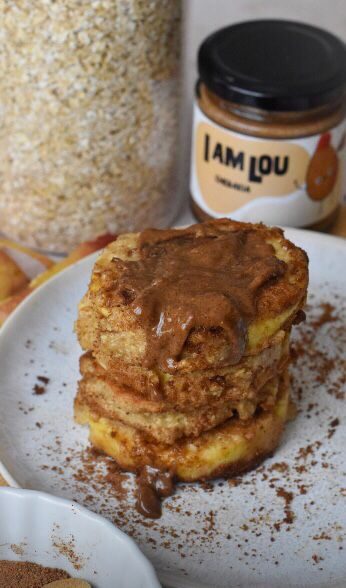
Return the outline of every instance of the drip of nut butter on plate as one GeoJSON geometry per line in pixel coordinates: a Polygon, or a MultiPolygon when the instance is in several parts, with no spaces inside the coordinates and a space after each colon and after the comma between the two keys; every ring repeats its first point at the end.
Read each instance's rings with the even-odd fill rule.
{"type": "Polygon", "coordinates": [[[173,482],[173,478],[170,472],[166,472],[158,470],[149,466],[145,466],[137,477],[137,500],[136,507],[138,512],[146,517],[155,519],[161,517],[162,510],[161,507],[161,498],[170,496],[173,492],[174,487],[173,482]]]}

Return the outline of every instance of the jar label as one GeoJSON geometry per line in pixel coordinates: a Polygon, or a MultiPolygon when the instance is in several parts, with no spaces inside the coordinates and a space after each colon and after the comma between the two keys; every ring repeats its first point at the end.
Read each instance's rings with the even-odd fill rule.
{"type": "Polygon", "coordinates": [[[234,132],[215,123],[202,112],[198,104],[195,103],[192,144],[191,171],[191,195],[198,207],[211,217],[222,217],[229,216],[236,220],[286,225],[299,227],[315,223],[331,214],[337,207],[340,201],[342,192],[342,169],[341,152],[345,143],[345,126],[344,122],[326,133],[295,139],[266,139],[251,137],[234,132]]]}

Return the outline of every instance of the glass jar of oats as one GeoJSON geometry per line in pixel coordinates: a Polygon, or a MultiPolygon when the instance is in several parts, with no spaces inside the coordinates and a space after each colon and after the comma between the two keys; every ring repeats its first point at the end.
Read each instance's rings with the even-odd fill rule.
{"type": "Polygon", "coordinates": [[[344,43],[326,31],[302,23],[279,20],[256,20],[237,24],[215,32],[204,41],[199,52],[199,73],[194,114],[191,167],[191,187],[192,207],[198,219],[227,216],[236,220],[321,229],[327,229],[337,216],[343,190],[344,164],[342,154],[346,141],[345,113],[346,109],[346,49],[344,43]]]}
{"type": "Polygon", "coordinates": [[[162,226],[169,223],[176,211],[177,199],[173,197],[178,123],[178,67],[180,43],[180,0],[58,0],[9,2],[0,0],[0,222],[0,230],[7,235],[28,245],[48,251],[65,252],[79,242],[92,239],[101,234],[141,229],[147,225],[162,226]]]}

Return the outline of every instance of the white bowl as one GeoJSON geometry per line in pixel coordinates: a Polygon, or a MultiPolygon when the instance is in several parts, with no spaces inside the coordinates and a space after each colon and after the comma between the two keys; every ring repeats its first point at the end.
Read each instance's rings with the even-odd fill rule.
{"type": "Polygon", "coordinates": [[[73,577],[82,578],[90,582],[94,588],[161,588],[152,566],[147,560],[133,541],[109,522],[75,503],[35,491],[4,488],[0,488],[0,558],[19,561],[29,561],[51,567],[63,568],[73,577]]]}

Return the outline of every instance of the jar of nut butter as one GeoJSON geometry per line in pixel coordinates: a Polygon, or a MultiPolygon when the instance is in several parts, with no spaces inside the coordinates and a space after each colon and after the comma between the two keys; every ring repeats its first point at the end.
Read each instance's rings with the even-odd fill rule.
{"type": "Polygon", "coordinates": [[[280,20],[260,20],[241,23],[219,30],[207,38],[200,47],[198,59],[199,74],[194,112],[190,185],[193,211],[200,220],[212,217],[230,217],[237,220],[322,229],[326,229],[337,216],[343,189],[341,153],[345,145],[346,67],[346,49],[343,42],[328,32],[305,24],[280,20]]]}

